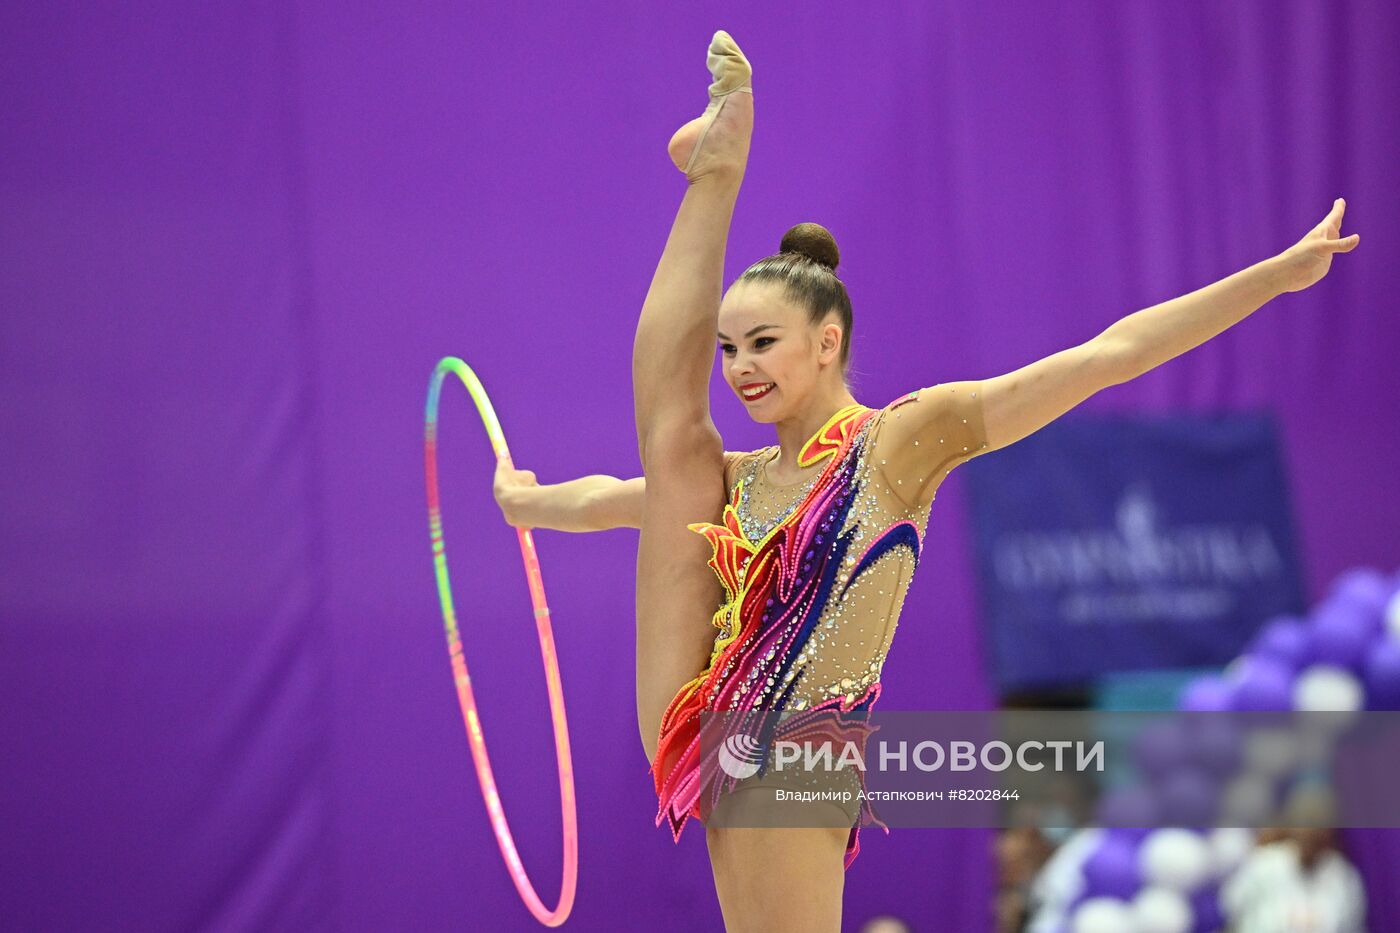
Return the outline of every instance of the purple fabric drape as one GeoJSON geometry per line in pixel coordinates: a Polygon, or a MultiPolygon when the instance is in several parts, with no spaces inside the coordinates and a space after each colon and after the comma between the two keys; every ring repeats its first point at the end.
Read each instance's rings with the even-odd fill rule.
{"type": "MultiPolygon", "coordinates": [[[[0,204],[0,457],[0,692],[6,752],[0,770],[0,910],[20,929],[526,929],[531,922],[506,879],[477,790],[448,671],[430,566],[421,471],[421,407],[430,367],[446,353],[465,357],[490,390],[518,462],[547,482],[591,472],[636,475],[628,365],[635,319],[684,186],[663,150],[671,132],[705,104],[704,46],[714,28],[729,29],[754,63],[758,130],[729,246],[730,281],[797,221],[819,221],[836,233],[855,310],[856,397],[874,406],[933,381],[992,376],[1091,337],[1121,315],[1192,290],[1289,246],[1344,195],[1363,244],[1311,292],[1283,297],[1205,347],[1085,404],[1095,410],[1272,409],[1284,431],[1310,598],[1349,565],[1396,565],[1397,323],[1385,281],[1396,243],[1400,10],[1386,3],[810,5],[801,8],[433,4],[409,8],[261,3],[100,8],[75,3],[11,6],[0,13],[0,204]]],[[[651,821],[656,807],[632,714],[634,531],[584,536],[538,533],[575,739],[583,850],[574,929],[715,929],[721,921],[700,833],[675,846],[651,821]]],[[[558,891],[559,828],[545,693],[514,541],[489,499],[490,451],[463,392],[447,393],[442,442],[446,532],[475,684],[516,841],[547,902],[558,891]]],[[[922,562],[885,675],[888,708],[982,708],[993,701],[982,666],[959,478],[935,507],[922,562]]],[[[884,912],[910,917],[921,930],[989,927],[991,832],[899,830],[869,837],[847,880],[847,924],[884,912]]],[[[1400,855],[1395,832],[1348,836],[1369,878],[1393,877],[1400,855]]],[[[717,384],[715,415],[732,451],[771,442],[717,384]]],[[[1372,886],[1377,929],[1400,918],[1400,894],[1372,886]]]]}

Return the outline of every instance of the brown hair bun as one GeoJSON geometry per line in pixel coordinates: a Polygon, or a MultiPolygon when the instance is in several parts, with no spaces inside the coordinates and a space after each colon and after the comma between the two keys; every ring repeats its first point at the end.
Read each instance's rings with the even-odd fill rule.
{"type": "Polygon", "coordinates": [[[840,261],[840,254],[835,240],[831,233],[821,225],[813,223],[800,223],[787,231],[781,239],[780,252],[798,253],[828,268],[834,272],[840,261]]]}

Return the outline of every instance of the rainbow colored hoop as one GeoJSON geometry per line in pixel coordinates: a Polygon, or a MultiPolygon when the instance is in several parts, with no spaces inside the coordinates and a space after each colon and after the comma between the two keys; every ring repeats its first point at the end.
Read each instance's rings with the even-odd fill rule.
{"type": "Polygon", "coordinates": [[[439,500],[436,441],[439,402],[443,380],[450,371],[457,374],[473,398],[498,459],[512,462],[497,416],[481,383],[463,360],[447,356],[438,363],[430,380],[425,417],[425,460],[429,523],[437,584],[454,679],[479,782],[498,845],[519,895],[535,918],[547,926],[560,926],[570,915],[576,891],[578,851],[576,802],[566,715],[554,643],[537,554],[529,530],[517,529],[545,670],[552,717],[559,776],[563,831],[563,875],[558,906],[551,910],[544,905],[532,885],[517,852],[498,793],[485,744],[458,629],[446,561],[439,500]]]}

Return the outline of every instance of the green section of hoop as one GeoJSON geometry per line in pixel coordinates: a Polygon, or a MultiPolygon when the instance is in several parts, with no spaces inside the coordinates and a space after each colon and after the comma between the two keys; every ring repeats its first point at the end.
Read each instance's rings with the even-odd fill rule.
{"type": "Polygon", "coordinates": [[[471,394],[497,458],[509,461],[509,452],[498,418],[482,384],[471,369],[461,358],[447,357],[438,362],[431,377],[425,413],[425,461],[430,529],[435,574],[453,673],[474,762],[492,827],[512,881],[530,913],[542,924],[553,927],[562,924],[571,913],[577,886],[578,841],[575,790],[562,688],[538,559],[529,530],[517,529],[546,675],[560,780],[564,860],[559,901],[553,910],[542,902],[532,884],[516,849],[491,769],[458,628],[447,565],[439,499],[437,461],[437,426],[442,385],[448,373],[455,373],[471,394]]]}
{"type": "Polygon", "coordinates": [[[432,433],[430,439],[435,441],[438,407],[443,379],[449,372],[457,375],[468,389],[487,431],[493,450],[498,457],[509,454],[499,420],[481,382],[466,362],[459,358],[450,356],[442,359],[435,368],[430,385],[425,419],[432,433]]]}

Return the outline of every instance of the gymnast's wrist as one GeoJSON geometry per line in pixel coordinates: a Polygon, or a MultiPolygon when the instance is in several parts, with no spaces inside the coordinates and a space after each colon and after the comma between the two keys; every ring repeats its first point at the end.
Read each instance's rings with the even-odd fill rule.
{"type": "Polygon", "coordinates": [[[516,486],[503,489],[496,496],[498,504],[507,523],[513,527],[536,528],[533,513],[536,509],[540,486],[516,486]]]}
{"type": "Polygon", "coordinates": [[[1288,278],[1287,268],[1290,260],[1284,253],[1280,253],[1258,263],[1252,268],[1258,271],[1261,280],[1265,283],[1269,297],[1266,301],[1284,294],[1289,290],[1286,286],[1288,278]]]}

